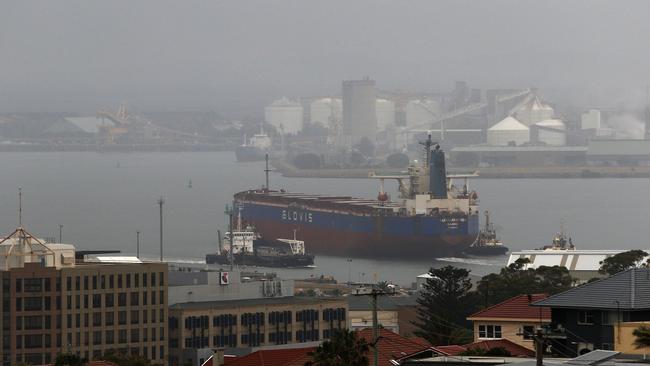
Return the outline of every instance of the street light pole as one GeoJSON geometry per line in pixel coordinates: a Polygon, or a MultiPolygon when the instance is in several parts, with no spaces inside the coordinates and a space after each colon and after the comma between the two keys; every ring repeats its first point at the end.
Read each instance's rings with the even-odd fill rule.
{"type": "Polygon", "coordinates": [[[165,202],[163,196],[159,196],[161,197],[157,200],[157,204],[159,205],[160,225],[160,260],[162,263],[163,259],[163,206],[165,202]]]}
{"type": "Polygon", "coordinates": [[[137,253],[137,257],[139,260],[140,256],[140,231],[136,231],[136,237],[137,253]]]}

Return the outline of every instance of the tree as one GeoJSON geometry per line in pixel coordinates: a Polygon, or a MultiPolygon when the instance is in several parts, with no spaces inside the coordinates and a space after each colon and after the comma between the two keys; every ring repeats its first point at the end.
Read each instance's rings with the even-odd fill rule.
{"type": "Polygon", "coordinates": [[[541,266],[535,269],[525,267],[531,262],[527,259],[519,259],[507,267],[502,268],[499,273],[493,273],[485,276],[477,283],[477,291],[478,295],[483,301],[485,307],[495,304],[518,295],[538,293],[555,294],[567,290],[571,288],[575,280],[565,267],[557,266],[550,267],[546,266],[541,266]]]}
{"type": "Polygon", "coordinates": [[[359,141],[355,146],[356,149],[365,157],[370,157],[374,156],[375,150],[375,146],[373,142],[367,137],[362,137],[359,141]]]}
{"type": "Polygon", "coordinates": [[[412,323],[419,328],[413,333],[426,339],[433,345],[449,345],[471,340],[471,332],[468,328],[466,317],[475,310],[477,301],[476,294],[470,291],[472,286],[469,276],[470,270],[450,266],[446,266],[438,269],[431,268],[429,272],[432,278],[428,278],[417,301],[418,305],[417,312],[417,321],[412,323]]]}
{"type": "Polygon", "coordinates": [[[335,333],[331,339],[322,343],[318,348],[309,354],[312,360],[304,364],[306,366],[368,366],[368,361],[367,354],[369,350],[369,344],[363,339],[358,339],[355,332],[345,329],[341,329],[335,333]]]}
{"type": "Polygon", "coordinates": [[[386,158],[386,165],[391,168],[403,168],[407,167],[410,161],[408,155],[401,153],[393,153],[386,158]]]}
{"type": "Polygon", "coordinates": [[[139,355],[126,355],[112,350],[105,353],[100,359],[102,360],[111,362],[116,364],[119,366],[154,366],[149,360],[139,355]]]}
{"type": "Polygon", "coordinates": [[[619,253],[600,262],[601,268],[600,266],[599,272],[603,274],[613,275],[622,271],[648,265],[642,261],[649,255],[645,251],[637,249],[619,253]]]}
{"type": "Polygon", "coordinates": [[[84,366],[87,362],[86,360],[73,353],[62,353],[57,355],[55,359],[54,366],[84,366]]]}
{"type": "Polygon", "coordinates": [[[634,337],[635,335],[635,339],[634,344],[637,349],[646,347],[650,346],[650,327],[643,325],[638,328],[636,328],[633,332],[634,337]]]}

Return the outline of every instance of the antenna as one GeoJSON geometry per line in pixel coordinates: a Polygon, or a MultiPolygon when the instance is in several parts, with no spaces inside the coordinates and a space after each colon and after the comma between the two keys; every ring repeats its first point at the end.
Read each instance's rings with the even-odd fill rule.
{"type": "Polygon", "coordinates": [[[165,202],[165,201],[162,195],[161,195],[159,199],[157,201],[158,206],[159,204],[160,224],[160,260],[162,263],[163,259],[163,206],[165,202]]]}
{"type": "Polygon", "coordinates": [[[18,188],[19,192],[19,227],[22,227],[22,187],[20,187],[18,188]]]}

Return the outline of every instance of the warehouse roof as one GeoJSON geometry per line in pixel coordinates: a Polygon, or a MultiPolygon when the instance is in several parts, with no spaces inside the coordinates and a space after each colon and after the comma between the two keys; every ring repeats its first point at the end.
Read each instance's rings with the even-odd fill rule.
{"type": "Polygon", "coordinates": [[[650,155],[650,140],[591,140],[589,143],[587,153],[588,156],[619,156],[623,155],[634,156],[650,155]]]}
{"type": "Polygon", "coordinates": [[[645,310],[650,309],[650,269],[644,268],[637,268],[624,271],[607,278],[586,284],[552,296],[532,304],[534,306],[543,306],[557,308],[579,308],[606,309],[645,310]]]}
{"type": "Polygon", "coordinates": [[[587,147],[583,146],[498,146],[478,145],[473,146],[459,147],[452,148],[451,152],[557,152],[561,153],[572,152],[578,152],[582,153],[587,152],[587,147]]]}

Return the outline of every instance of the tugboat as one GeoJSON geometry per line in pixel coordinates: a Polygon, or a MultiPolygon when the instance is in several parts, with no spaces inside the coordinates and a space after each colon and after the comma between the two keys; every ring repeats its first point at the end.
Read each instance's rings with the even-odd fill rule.
{"type": "MultiPolygon", "coordinates": [[[[219,251],[214,254],[206,254],[206,264],[231,264],[266,267],[306,267],[313,266],[314,262],[314,256],[306,253],[304,241],[296,239],[296,230],[294,230],[294,239],[263,239],[251,225],[242,230],[241,212],[238,216],[237,230],[226,233],[223,244],[219,237],[219,251]]],[[[231,212],[227,207],[226,212],[231,212]]]]}
{"type": "Polygon", "coordinates": [[[550,245],[544,246],[538,250],[549,250],[547,251],[556,250],[575,250],[576,248],[574,244],[572,243],[572,239],[566,235],[564,228],[564,222],[561,222],[561,229],[559,233],[556,233],[550,245]]]}
{"type": "Polygon", "coordinates": [[[497,236],[496,231],[490,219],[489,213],[486,209],[485,214],[485,224],[484,228],[480,230],[477,240],[466,250],[465,254],[481,256],[495,256],[502,255],[508,252],[508,248],[504,246],[502,241],[497,236]]]}
{"type": "Polygon", "coordinates": [[[247,140],[245,135],[244,138],[244,143],[236,148],[235,152],[236,158],[238,162],[250,162],[263,160],[271,147],[271,138],[264,132],[263,123],[262,123],[259,134],[255,134],[254,136],[247,140]]]}

